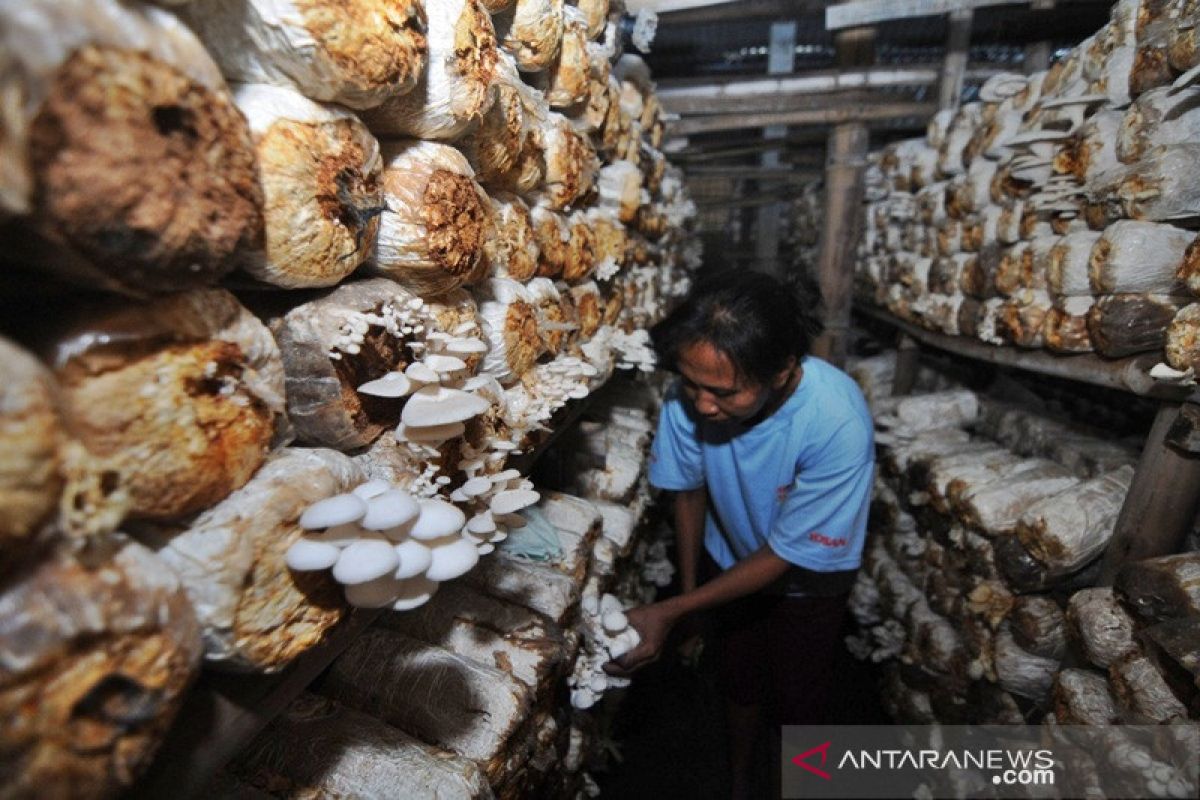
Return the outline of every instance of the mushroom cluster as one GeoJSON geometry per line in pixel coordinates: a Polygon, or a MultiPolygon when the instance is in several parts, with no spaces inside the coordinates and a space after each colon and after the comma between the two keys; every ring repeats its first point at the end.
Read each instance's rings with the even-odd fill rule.
{"type": "Polygon", "coordinates": [[[588,585],[581,601],[581,619],[580,628],[584,638],[568,683],[571,690],[571,703],[575,708],[583,710],[592,707],[607,689],[628,686],[629,679],[610,676],[602,668],[604,664],[627,653],[640,643],[640,636],[628,623],[622,603],[615,595],[599,593],[592,585],[588,585]]]}
{"type": "Polygon", "coordinates": [[[507,527],[518,523],[517,510],[537,502],[539,495],[513,469],[488,478],[472,478],[452,493],[452,499],[467,504],[473,515],[469,518],[456,504],[437,497],[417,498],[383,479],[370,480],[345,493],[326,498],[308,507],[298,520],[306,534],[289,548],[285,559],[289,568],[296,571],[332,570],[332,577],[343,586],[346,599],[353,606],[367,608],[390,608],[400,611],[419,607],[433,596],[439,584],[467,573],[507,535],[507,527]]]}

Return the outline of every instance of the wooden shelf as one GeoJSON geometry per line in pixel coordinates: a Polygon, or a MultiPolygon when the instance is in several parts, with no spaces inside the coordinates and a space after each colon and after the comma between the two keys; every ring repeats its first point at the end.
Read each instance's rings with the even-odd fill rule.
{"type": "Polygon", "coordinates": [[[925,345],[972,359],[1030,372],[1062,378],[1163,400],[1183,401],[1193,395],[1195,388],[1168,384],[1150,377],[1149,370],[1163,358],[1157,353],[1147,353],[1121,359],[1107,359],[1091,354],[1063,355],[1046,351],[991,345],[973,338],[954,336],[928,330],[910,322],[902,320],[879,308],[856,304],[855,312],[895,327],[925,345]]]}
{"type": "MultiPolygon", "coordinates": [[[[384,610],[356,609],[320,645],[306,652],[283,670],[275,674],[235,673],[204,669],[186,697],[183,706],[162,743],[152,765],[128,793],[129,798],[190,800],[204,796],[206,787],[218,771],[298,696],[382,614],[384,610]]],[[[509,460],[509,465],[526,474],[566,428],[588,410],[596,393],[608,383],[596,387],[586,398],[569,402],[554,414],[552,430],[531,450],[509,460]]]]}

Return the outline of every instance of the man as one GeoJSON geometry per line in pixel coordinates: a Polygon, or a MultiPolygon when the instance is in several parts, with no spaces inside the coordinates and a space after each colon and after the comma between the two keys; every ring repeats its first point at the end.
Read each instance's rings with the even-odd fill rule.
{"type": "Polygon", "coordinates": [[[835,649],[845,613],[847,595],[861,560],[873,473],[873,424],[860,390],[846,374],[807,353],[820,325],[785,285],[762,273],[726,273],[700,282],[684,303],[652,332],[661,364],[682,376],[666,397],[652,450],[649,477],[654,486],[672,491],[682,594],[628,613],[643,642],[607,668],[623,675],[657,658],[672,627],[696,612],[713,609],[718,683],[726,700],[735,796],[745,793],[757,734],[767,717],[775,724],[823,723],[835,649]]]}

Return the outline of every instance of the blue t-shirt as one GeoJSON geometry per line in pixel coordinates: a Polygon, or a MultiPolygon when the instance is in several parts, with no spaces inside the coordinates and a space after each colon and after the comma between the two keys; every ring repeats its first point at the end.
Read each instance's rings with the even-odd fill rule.
{"type": "Polygon", "coordinates": [[[802,378],[790,397],[770,416],[751,427],[708,422],[694,415],[677,382],[671,389],[662,409],[651,453],[649,480],[656,488],[679,491],[708,487],[709,501],[704,542],[709,555],[724,570],[755,552],[766,542],[779,557],[808,570],[827,572],[857,569],[861,562],[873,477],[873,423],[861,391],[848,375],[818,358],[805,357],[802,378]]]}

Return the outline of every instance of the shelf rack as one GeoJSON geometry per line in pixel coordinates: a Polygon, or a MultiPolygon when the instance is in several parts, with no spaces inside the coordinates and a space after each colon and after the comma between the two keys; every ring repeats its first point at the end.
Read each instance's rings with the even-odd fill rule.
{"type": "Polygon", "coordinates": [[[1200,399],[1194,388],[1163,384],[1149,376],[1148,370],[1161,359],[1153,353],[1112,360],[1089,354],[1060,355],[1042,351],[993,346],[977,340],[929,331],[878,308],[856,303],[855,312],[892,326],[902,334],[898,352],[896,384],[898,393],[907,393],[912,381],[919,349],[912,341],[967,358],[1021,370],[1073,380],[1086,385],[1101,386],[1159,400],[1159,407],[1136,467],[1136,471],[1103,557],[1101,584],[1110,584],[1123,563],[1178,552],[1200,506],[1200,455],[1171,445],[1172,430],[1188,420],[1180,411],[1185,405],[1195,409],[1200,399]]]}

